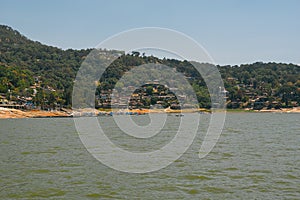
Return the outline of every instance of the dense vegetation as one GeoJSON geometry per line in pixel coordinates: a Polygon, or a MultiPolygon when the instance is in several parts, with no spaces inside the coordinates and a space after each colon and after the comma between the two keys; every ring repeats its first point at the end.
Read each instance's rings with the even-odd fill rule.
{"type": "Polygon", "coordinates": [[[229,102],[228,107],[230,108],[255,106],[253,107],[259,109],[265,106],[272,108],[299,106],[300,102],[300,66],[292,64],[274,63],[264,63],[258,62],[253,64],[237,66],[223,66],[219,68],[224,80],[225,87],[229,92],[228,96],[229,102]],[[252,101],[253,105],[249,104],[249,100],[252,101]]]}
{"type": "MultiPolygon", "coordinates": [[[[28,99],[38,106],[45,107],[70,106],[73,83],[77,72],[80,66],[92,49],[80,50],[74,50],[72,49],[64,50],[54,47],[41,44],[28,39],[15,30],[7,26],[0,25],[0,92],[2,96],[11,101],[19,101],[23,97],[28,99]]],[[[260,109],[264,107],[271,108],[276,108],[296,106],[300,105],[300,69],[299,65],[278,63],[258,63],[236,66],[217,66],[222,76],[226,90],[228,91],[227,97],[227,104],[229,108],[249,108],[260,109]]],[[[99,102],[103,103],[102,94],[109,94],[114,85],[124,74],[135,66],[150,63],[157,63],[170,66],[185,75],[194,89],[198,99],[200,107],[210,108],[210,97],[204,80],[191,64],[190,62],[171,59],[161,59],[151,56],[142,55],[138,52],[134,52],[129,55],[123,55],[116,59],[105,72],[101,78],[97,88],[96,93],[99,102]]],[[[152,91],[148,88],[146,96],[152,94],[152,91]]],[[[123,86],[115,85],[122,90],[123,86]]],[[[170,105],[170,103],[163,102],[164,105],[170,105]]],[[[151,104],[157,103],[150,99],[151,104]]],[[[115,52],[109,51],[101,50],[101,52],[115,52]]]]}
{"type": "MultiPolygon", "coordinates": [[[[9,89],[15,93],[23,92],[25,85],[32,84],[31,80],[35,77],[38,78],[41,84],[41,88],[47,88],[45,87],[53,88],[58,91],[53,95],[64,99],[64,104],[66,105],[70,104],[70,96],[72,88],[72,82],[79,67],[81,62],[90,51],[91,50],[75,50],[69,49],[65,51],[58,48],[41,44],[41,43],[32,41],[23,36],[17,31],[7,26],[0,26],[0,65],[4,68],[11,70],[10,68],[18,69],[15,75],[17,77],[22,77],[22,74],[17,72],[28,72],[24,74],[30,75],[31,78],[21,87],[15,83],[14,79],[8,79],[12,83],[8,85],[9,89]]],[[[0,77],[1,81],[0,83],[3,84],[3,80],[8,72],[3,72],[0,77]]],[[[3,89],[1,92],[6,92],[3,89]]]]}

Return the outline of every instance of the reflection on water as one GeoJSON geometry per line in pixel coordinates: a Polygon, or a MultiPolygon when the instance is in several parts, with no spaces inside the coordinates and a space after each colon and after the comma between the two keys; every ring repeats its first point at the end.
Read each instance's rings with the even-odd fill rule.
{"type": "MultiPolygon", "coordinates": [[[[157,172],[145,174],[129,174],[116,171],[104,166],[92,157],[86,150],[79,139],[71,119],[12,119],[0,120],[0,195],[2,199],[126,199],[186,199],[190,198],[201,199],[299,199],[300,177],[300,134],[299,115],[295,114],[249,113],[233,113],[227,115],[224,131],[218,143],[211,153],[204,159],[198,160],[198,152],[207,127],[209,115],[202,115],[199,134],[190,148],[181,158],[169,166],[157,172]]],[[[151,145],[158,148],[174,136],[172,132],[172,126],[166,126],[162,135],[153,138],[144,146],[136,143],[137,141],[128,139],[124,142],[117,129],[110,128],[113,122],[110,117],[102,117],[98,119],[112,135],[108,136],[116,143],[124,148],[132,148],[144,151],[151,145]],[[128,141],[135,143],[131,145],[128,141]]],[[[178,118],[172,116],[168,118],[170,124],[175,123],[178,118]]],[[[138,120],[143,120],[143,116],[138,116],[138,120]]]]}

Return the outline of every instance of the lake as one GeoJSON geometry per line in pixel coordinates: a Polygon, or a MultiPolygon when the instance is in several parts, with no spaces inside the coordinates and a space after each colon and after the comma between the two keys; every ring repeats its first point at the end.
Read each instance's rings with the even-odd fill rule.
{"type": "MultiPolygon", "coordinates": [[[[183,156],[170,165],[158,171],[142,174],[133,174],[116,171],[104,165],[94,158],[85,148],[78,136],[72,118],[32,119],[0,119],[0,199],[300,199],[300,114],[282,113],[228,113],[222,135],[215,147],[209,155],[202,159],[198,159],[198,152],[207,129],[209,120],[211,114],[202,114],[198,133],[193,143],[183,156]]],[[[156,149],[161,147],[174,137],[172,128],[177,124],[180,117],[168,116],[166,127],[159,136],[151,138],[144,142],[122,135],[118,129],[114,128],[113,118],[104,116],[97,119],[112,141],[122,148],[134,151],[147,151],[150,147],[156,149]]],[[[133,117],[137,124],[145,124],[149,123],[148,115],[133,117]]]]}

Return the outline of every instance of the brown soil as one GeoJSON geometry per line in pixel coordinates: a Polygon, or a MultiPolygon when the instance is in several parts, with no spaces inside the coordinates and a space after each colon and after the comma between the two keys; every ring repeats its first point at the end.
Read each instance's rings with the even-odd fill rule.
{"type": "Polygon", "coordinates": [[[0,106],[0,118],[25,118],[44,117],[65,117],[69,116],[66,112],[58,111],[46,111],[36,110],[24,111],[16,109],[12,109],[2,108],[0,106]]]}

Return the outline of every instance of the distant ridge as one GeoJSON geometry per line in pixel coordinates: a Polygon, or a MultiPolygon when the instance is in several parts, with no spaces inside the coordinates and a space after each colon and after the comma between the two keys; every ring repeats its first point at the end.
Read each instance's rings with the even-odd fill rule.
{"type": "MultiPolygon", "coordinates": [[[[72,50],[74,49],[63,50],[59,48],[45,45],[29,39],[10,27],[5,25],[0,25],[0,90],[2,101],[13,100],[17,101],[21,97],[29,99],[37,105],[42,105],[46,107],[53,107],[58,105],[70,107],[71,103],[71,96],[74,78],[82,62],[91,51],[93,49],[72,50]]],[[[229,108],[248,108],[252,109],[271,108],[291,107],[300,105],[300,65],[280,63],[268,63],[256,62],[256,63],[237,66],[218,66],[224,82],[225,88],[228,92],[227,104],[229,108]]],[[[101,91],[108,91],[113,88],[117,80],[127,71],[136,66],[149,62],[165,64],[174,68],[185,75],[189,80],[197,95],[201,107],[210,108],[210,98],[205,83],[201,77],[189,62],[170,59],[161,59],[151,56],[145,56],[137,52],[122,56],[112,64],[110,68],[102,79],[96,93],[100,99],[101,91]]]]}

